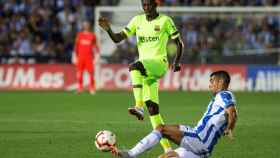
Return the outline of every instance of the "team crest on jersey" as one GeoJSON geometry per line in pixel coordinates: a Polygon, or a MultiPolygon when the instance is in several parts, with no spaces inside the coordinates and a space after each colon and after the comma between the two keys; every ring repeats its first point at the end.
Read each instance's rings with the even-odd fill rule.
{"type": "Polygon", "coordinates": [[[156,31],[160,31],[160,25],[155,25],[154,31],[155,30],[156,31]]]}

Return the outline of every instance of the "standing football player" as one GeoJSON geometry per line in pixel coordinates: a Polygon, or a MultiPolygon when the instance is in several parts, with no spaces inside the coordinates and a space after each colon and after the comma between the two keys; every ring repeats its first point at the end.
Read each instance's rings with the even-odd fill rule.
{"type": "Polygon", "coordinates": [[[91,30],[91,26],[89,22],[85,20],[82,24],[82,31],[77,34],[74,51],[73,56],[73,62],[76,66],[77,70],[77,74],[76,74],[78,82],[78,86],[77,91],[78,93],[82,92],[83,88],[83,75],[84,71],[88,71],[89,81],[89,91],[91,94],[95,94],[96,90],[94,75],[94,66],[99,57],[99,48],[97,44],[96,36],[91,30]]]}
{"type": "MultiPolygon", "coordinates": [[[[135,106],[128,109],[129,113],[136,116],[139,120],[143,120],[144,116],[144,106],[145,104],[150,115],[151,124],[154,128],[160,125],[164,124],[163,120],[159,112],[159,100],[158,96],[159,86],[159,79],[164,76],[168,69],[167,52],[167,43],[169,39],[173,39],[177,46],[177,53],[173,65],[173,72],[180,71],[180,65],[179,63],[182,55],[183,47],[183,43],[174,23],[171,18],[163,14],[159,14],[157,11],[157,5],[156,0],[141,0],[144,14],[135,16],[121,32],[117,33],[113,32],[110,26],[108,19],[103,17],[99,17],[99,24],[109,35],[112,40],[117,43],[131,36],[136,35],[139,55],[139,59],[129,66],[130,73],[132,82],[135,101],[135,106]]],[[[166,152],[172,150],[170,144],[167,139],[162,139],[161,144],[165,151],[166,152]]]]}
{"type": "Polygon", "coordinates": [[[135,158],[146,150],[150,149],[158,143],[162,137],[167,138],[176,144],[180,146],[178,149],[162,155],[158,158],[206,158],[210,156],[213,150],[219,139],[223,135],[227,136],[231,139],[233,139],[233,132],[237,119],[236,101],[234,95],[228,89],[230,82],[230,75],[225,71],[216,71],[211,74],[210,77],[209,89],[214,95],[209,104],[203,116],[196,126],[192,129],[190,126],[180,125],[160,125],[148,135],[144,138],[133,148],[129,150],[119,150],[115,147],[112,147],[112,152],[121,157],[126,158],[135,158]]]}

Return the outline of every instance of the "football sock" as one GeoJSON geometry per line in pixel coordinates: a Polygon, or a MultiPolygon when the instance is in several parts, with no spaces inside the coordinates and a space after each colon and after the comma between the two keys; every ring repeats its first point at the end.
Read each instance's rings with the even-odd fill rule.
{"type": "MultiPolygon", "coordinates": [[[[150,116],[150,118],[152,125],[154,129],[159,125],[164,124],[163,120],[160,114],[158,114],[156,115],[150,116]]],[[[172,151],[171,146],[169,142],[168,139],[164,138],[163,137],[160,141],[161,145],[163,148],[165,152],[169,152],[171,149],[172,151]]]]}
{"type": "Polygon", "coordinates": [[[143,87],[143,77],[139,71],[137,70],[132,70],[134,71],[130,71],[131,78],[133,87],[133,92],[136,104],[134,105],[138,108],[143,108],[144,104],[143,99],[143,91],[142,93],[143,87]]]}
{"type": "Polygon", "coordinates": [[[128,152],[129,155],[133,157],[135,157],[147,150],[148,150],[154,146],[159,143],[160,139],[162,138],[162,134],[158,131],[157,130],[153,130],[152,132],[145,137],[139,142],[130,150],[128,152]]]}
{"type": "Polygon", "coordinates": [[[78,87],[78,91],[81,91],[83,87],[83,73],[79,71],[77,73],[78,87]]]}
{"type": "Polygon", "coordinates": [[[92,74],[93,73],[89,73],[89,82],[90,80],[89,85],[89,90],[91,90],[95,91],[96,89],[95,85],[94,76],[90,74],[92,74]]]}

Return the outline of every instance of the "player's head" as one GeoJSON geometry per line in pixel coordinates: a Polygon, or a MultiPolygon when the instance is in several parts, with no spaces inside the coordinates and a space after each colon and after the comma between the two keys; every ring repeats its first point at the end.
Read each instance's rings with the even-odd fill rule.
{"type": "Polygon", "coordinates": [[[220,71],[216,71],[212,73],[211,73],[210,77],[210,81],[209,88],[213,93],[216,93],[222,90],[227,90],[229,86],[230,82],[230,76],[228,72],[221,70],[220,71]]]}
{"type": "Polygon", "coordinates": [[[157,8],[157,4],[156,0],[141,0],[142,4],[142,7],[146,15],[148,15],[148,16],[152,14],[157,13],[156,8],[157,8]]]}
{"type": "Polygon", "coordinates": [[[89,21],[83,21],[82,23],[82,27],[83,31],[91,31],[91,25],[89,21]]]}

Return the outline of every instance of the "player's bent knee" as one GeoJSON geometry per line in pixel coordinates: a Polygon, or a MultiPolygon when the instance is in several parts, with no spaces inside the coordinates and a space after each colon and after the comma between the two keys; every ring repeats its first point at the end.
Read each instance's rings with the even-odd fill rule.
{"type": "Polygon", "coordinates": [[[165,125],[158,125],[156,128],[156,130],[160,132],[161,133],[163,137],[168,137],[169,136],[168,129],[165,129],[168,127],[165,125]]]}
{"type": "Polygon", "coordinates": [[[155,129],[161,133],[163,134],[165,130],[165,125],[159,124],[161,125],[158,125],[155,129]]]}
{"type": "Polygon", "coordinates": [[[152,107],[148,107],[149,114],[152,116],[154,115],[158,115],[159,114],[158,105],[157,107],[151,106],[152,107]]]}
{"type": "Polygon", "coordinates": [[[145,102],[150,115],[152,116],[155,115],[159,114],[159,105],[158,104],[153,102],[150,100],[149,100],[145,102]]]}
{"type": "Polygon", "coordinates": [[[146,76],[147,76],[146,71],[143,64],[139,61],[136,62],[129,65],[129,71],[137,70],[140,71],[141,75],[146,76]]]}

